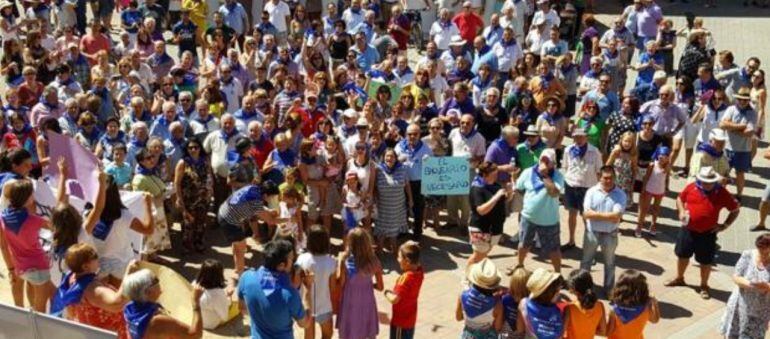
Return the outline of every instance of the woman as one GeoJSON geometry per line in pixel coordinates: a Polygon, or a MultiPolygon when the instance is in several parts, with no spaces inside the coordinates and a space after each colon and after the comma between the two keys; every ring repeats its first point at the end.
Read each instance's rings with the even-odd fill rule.
{"type": "MultiPolygon", "coordinates": [[[[436,157],[440,157],[447,156],[450,151],[450,144],[448,140],[442,133],[443,125],[439,117],[429,120],[429,135],[422,138],[422,142],[428,146],[436,157]]],[[[440,223],[439,214],[444,202],[444,196],[430,195],[425,197],[425,214],[426,226],[427,224],[427,220],[432,220],[432,227],[437,229],[440,223]]]]}
{"type": "MultiPolygon", "coordinates": [[[[78,243],[73,245],[66,251],[65,258],[66,265],[70,268],[70,272],[65,275],[62,283],[56,291],[51,306],[51,314],[60,314],[69,320],[117,333],[119,339],[125,339],[129,338],[125,321],[121,311],[128,300],[123,295],[122,287],[118,289],[98,279],[97,274],[99,268],[98,253],[92,245],[85,243],[78,243]]],[[[133,261],[127,267],[125,276],[136,270],[138,265],[133,261]]]]}
{"type": "Polygon", "coordinates": [[[37,134],[31,126],[25,122],[25,116],[18,112],[12,112],[8,118],[12,129],[3,136],[3,142],[7,148],[22,148],[28,152],[31,156],[31,162],[32,166],[31,175],[36,178],[42,176],[42,167],[40,166],[37,149],[37,134]]]}
{"type": "MultiPolygon", "coordinates": [[[[51,52],[41,45],[41,41],[42,37],[40,31],[33,31],[27,34],[27,44],[23,52],[24,62],[24,66],[29,66],[37,68],[39,70],[45,69],[45,67],[49,61],[54,60],[51,56],[51,52]]],[[[51,79],[44,79],[41,76],[41,81],[48,83],[44,80],[52,81],[53,76],[51,73],[51,79]]],[[[18,71],[22,70],[20,67],[18,71]]]]}
{"type": "Polygon", "coordinates": [[[212,190],[211,169],[208,163],[207,156],[202,147],[201,141],[197,137],[192,137],[185,144],[183,150],[184,157],[175,166],[174,187],[178,188],[176,204],[183,217],[182,228],[182,234],[184,251],[189,252],[194,249],[199,252],[203,252],[205,248],[204,240],[208,209],[212,190]]]}
{"type": "Polygon", "coordinates": [[[277,185],[278,185],[284,181],[284,177],[283,172],[285,168],[295,166],[297,159],[296,154],[288,147],[290,146],[289,141],[284,133],[280,133],[275,136],[274,141],[275,149],[268,155],[261,172],[264,180],[270,180],[277,185]]]}
{"type": "Polygon", "coordinates": [[[471,80],[472,90],[472,94],[473,104],[476,106],[482,106],[486,101],[485,93],[489,89],[494,85],[493,83],[494,77],[491,70],[491,65],[485,63],[480,66],[478,71],[478,75],[471,80]]]}
{"type": "Polygon", "coordinates": [[[418,99],[421,95],[425,95],[429,100],[429,102],[436,103],[435,96],[432,89],[430,73],[429,69],[425,68],[419,68],[415,73],[414,80],[412,83],[407,85],[403,90],[407,93],[411,93],[414,99],[418,99]]]}
{"type": "Polygon", "coordinates": [[[377,304],[374,294],[374,290],[383,291],[382,269],[381,264],[374,252],[371,237],[364,229],[356,227],[347,234],[346,241],[346,249],[339,257],[337,268],[337,278],[339,283],[343,288],[337,321],[337,329],[341,338],[376,338],[378,333],[377,310],[377,304]]]}
{"type": "Polygon", "coordinates": [[[146,60],[154,51],[154,45],[152,39],[151,34],[145,27],[141,27],[137,34],[137,38],[135,48],[139,53],[142,60],[146,60]]]}
{"type": "Polygon", "coordinates": [[[599,32],[596,27],[596,21],[593,15],[587,14],[582,18],[585,28],[581,36],[580,41],[582,44],[582,54],[580,70],[580,74],[585,74],[590,68],[590,60],[592,56],[596,55],[599,45],[599,32]]]}
{"type": "Polygon", "coordinates": [[[729,100],[723,88],[719,88],[714,90],[707,102],[696,111],[691,118],[692,123],[701,127],[697,137],[696,144],[707,143],[712,130],[719,127],[719,124],[726,110],[729,106],[729,100]]]}
{"type": "Polygon", "coordinates": [[[510,121],[509,123],[515,126],[521,131],[526,131],[530,125],[535,125],[535,124],[540,113],[535,106],[532,94],[528,91],[519,92],[517,104],[510,112],[510,121]]]}
{"type": "Polygon", "coordinates": [[[756,136],[753,140],[752,147],[752,158],[755,154],[758,146],[758,142],[763,139],[763,130],[765,122],[767,95],[765,83],[765,72],[762,70],[757,70],[752,74],[751,81],[751,89],[750,94],[752,107],[757,114],[757,127],[756,136]]]}
{"type": "Polygon", "coordinates": [[[565,89],[567,97],[566,96],[564,116],[569,119],[574,115],[577,96],[577,88],[579,73],[578,67],[573,61],[572,52],[568,52],[558,58],[556,62],[555,76],[562,84],[565,89]]]}
{"type": "Polygon", "coordinates": [[[770,313],[766,312],[770,307],[770,299],[768,295],[770,288],[770,234],[765,233],[757,237],[755,241],[755,249],[744,250],[735,267],[733,281],[736,285],[727,302],[727,307],[720,328],[720,333],[727,338],[764,338],[767,330],[767,325],[770,320],[770,313]]]}
{"type": "Polygon", "coordinates": [[[154,230],[150,236],[144,238],[144,250],[143,255],[149,260],[157,260],[157,252],[172,248],[171,245],[164,207],[164,201],[166,190],[166,186],[155,169],[158,163],[157,157],[153,156],[149,150],[145,148],[139,151],[135,158],[137,166],[135,175],[132,180],[132,190],[137,191],[148,192],[153,198],[153,202],[154,208],[153,212],[154,230]]]}
{"type": "Polygon", "coordinates": [[[538,116],[535,124],[543,142],[545,142],[548,148],[552,148],[556,150],[558,164],[561,164],[561,160],[563,153],[563,147],[562,142],[566,134],[568,122],[560,113],[561,109],[561,101],[555,97],[550,97],[545,100],[545,111],[538,116]]]}
{"type": "Polygon", "coordinates": [[[48,166],[50,162],[49,153],[48,132],[59,134],[63,133],[62,132],[57,120],[52,118],[45,118],[41,123],[39,127],[42,132],[37,136],[36,143],[36,147],[38,158],[42,167],[48,166]]]}
{"type": "Polygon", "coordinates": [[[8,87],[16,87],[23,81],[21,73],[25,63],[19,44],[16,40],[3,41],[3,51],[2,56],[0,59],[0,75],[5,76],[5,82],[8,87]]]}
{"type": "Polygon", "coordinates": [[[117,117],[110,117],[105,123],[106,127],[106,131],[100,138],[96,147],[95,154],[97,158],[103,159],[109,161],[113,161],[113,153],[112,151],[113,147],[119,144],[125,144],[127,141],[125,133],[120,130],[120,123],[117,117]]]}
{"type": "Polygon", "coordinates": [[[298,168],[301,180],[306,185],[308,192],[308,218],[311,224],[316,223],[321,212],[329,210],[328,197],[329,185],[329,181],[325,179],[323,165],[319,160],[318,154],[316,150],[316,143],[311,139],[304,139],[300,147],[300,158],[298,168]]]}
{"type": "Polygon", "coordinates": [[[101,132],[96,125],[96,117],[89,112],[83,112],[78,119],[78,126],[79,128],[78,132],[75,136],[75,140],[82,146],[93,153],[95,152],[101,136],[101,132]]]}
{"type": "Polygon", "coordinates": [[[468,259],[468,267],[486,258],[491,250],[498,242],[502,234],[504,222],[506,218],[505,207],[507,200],[513,197],[511,189],[500,185],[497,180],[498,174],[497,164],[485,161],[477,167],[477,177],[472,181],[469,197],[471,212],[469,227],[470,240],[473,252],[468,259]]]}
{"type": "Polygon", "coordinates": [[[106,79],[111,79],[114,74],[116,74],[116,69],[115,65],[111,64],[109,55],[106,50],[102,50],[96,53],[96,57],[97,63],[93,66],[91,70],[91,74],[92,78],[98,75],[106,79]]]}
{"type": "Polygon", "coordinates": [[[485,103],[477,110],[476,119],[478,132],[485,138],[487,146],[493,141],[500,137],[502,126],[509,124],[509,117],[501,105],[500,96],[500,91],[496,88],[490,88],[485,93],[485,103]]]}
{"type": "Polygon", "coordinates": [[[605,123],[598,117],[599,111],[598,105],[593,101],[586,101],[582,108],[580,113],[575,120],[575,128],[583,128],[587,134],[589,143],[598,149],[603,149],[601,144],[605,139],[607,129],[605,127],[605,123]]]}
{"type": "Polygon", "coordinates": [[[653,128],[655,122],[655,118],[648,116],[642,117],[641,130],[638,134],[637,145],[638,156],[637,165],[637,175],[635,185],[635,190],[641,193],[642,185],[642,181],[652,161],[653,155],[658,147],[664,143],[664,139],[660,136],[654,133],[653,128]]]}
{"type": "Polygon", "coordinates": [[[371,232],[371,226],[372,202],[376,179],[375,167],[370,160],[369,152],[367,150],[367,144],[361,140],[354,145],[354,153],[348,161],[345,173],[352,171],[356,172],[361,184],[360,190],[361,194],[361,201],[365,208],[365,214],[362,221],[365,228],[371,232]]]}
{"type": "Polygon", "coordinates": [[[377,238],[379,251],[386,247],[395,257],[396,251],[396,238],[399,233],[404,233],[408,229],[407,218],[407,211],[404,207],[412,208],[413,200],[405,167],[398,161],[396,152],[392,149],[386,149],[384,156],[384,161],[377,165],[375,187],[375,197],[377,212],[374,233],[377,238]]]}
{"type": "Polygon", "coordinates": [[[22,69],[22,75],[25,81],[19,85],[18,92],[19,104],[26,107],[32,107],[37,104],[45,86],[37,80],[37,70],[33,67],[27,66],[22,69]]]}
{"type": "Polygon", "coordinates": [[[613,112],[607,119],[607,126],[609,130],[606,147],[605,148],[605,154],[611,153],[614,147],[620,142],[621,136],[627,132],[636,132],[639,113],[640,104],[638,99],[632,96],[625,96],[621,104],[621,110],[617,112],[613,112]]]}
{"type": "Polygon", "coordinates": [[[197,285],[193,285],[192,294],[192,320],[190,325],[185,324],[178,320],[166,314],[166,312],[158,302],[162,292],[158,277],[148,269],[143,269],[125,276],[123,287],[123,293],[130,301],[124,306],[123,313],[131,339],[178,338],[201,338],[203,327],[201,315],[200,299],[204,289],[197,285]]]}
{"type": "Polygon", "coordinates": [[[327,105],[329,101],[331,96],[334,94],[332,88],[332,84],[329,80],[329,74],[326,72],[316,72],[313,76],[313,83],[316,88],[318,99],[318,105],[327,105]]]}
{"type": "Polygon", "coordinates": [[[327,44],[330,50],[330,56],[332,60],[332,68],[335,69],[339,65],[345,62],[345,58],[349,53],[348,51],[353,44],[353,40],[346,30],[346,23],[342,20],[337,20],[334,24],[334,31],[327,39],[327,44]]]}

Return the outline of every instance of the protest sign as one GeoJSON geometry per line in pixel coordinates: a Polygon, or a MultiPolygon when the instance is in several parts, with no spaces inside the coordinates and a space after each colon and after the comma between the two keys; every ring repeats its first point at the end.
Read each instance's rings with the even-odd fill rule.
{"type": "Polygon", "coordinates": [[[464,195],[469,193],[470,187],[470,166],[467,158],[463,157],[429,157],[423,160],[422,170],[421,193],[425,195],[464,195]]]}
{"type": "Polygon", "coordinates": [[[93,153],[86,149],[72,137],[50,132],[47,132],[50,163],[43,172],[58,181],[59,174],[57,163],[60,158],[64,158],[69,170],[68,179],[75,181],[76,185],[70,187],[71,194],[89,202],[95,202],[99,187],[98,172],[100,162],[93,153]]]}
{"type": "Polygon", "coordinates": [[[369,97],[376,100],[379,87],[385,86],[390,89],[391,97],[389,103],[391,106],[395,104],[395,102],[399,100],[402,92],[402,88],[393,83],[385,83],[373,80],[369,82],[367,93],[369,97]]]}

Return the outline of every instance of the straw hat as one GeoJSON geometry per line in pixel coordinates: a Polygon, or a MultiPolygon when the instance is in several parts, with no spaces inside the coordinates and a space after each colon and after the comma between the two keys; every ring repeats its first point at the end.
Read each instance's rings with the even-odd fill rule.
{"type": "Polygon", "coordinates": [[[468,275],[468,279],[472,284],[485,289],[495,289],[499,286],[502,276],[493,262],[490,259],[486,258],[471,267],[468,275]]]}
{"type": "Polygon", "coordinates": [[[9,1],[5,0],[1,1],[0,2],[0,9],[2,9],[8,7],[12,7],[15,5],[9,1]]]}
{"type": "Polygon", "coordinates": [[[751,100],[750,93],[750,89],[747,87],[741,87],[735,95],[734,93],[734,98],[737,99],[747,100],[751,100]]]}
{"type": "Polygon", "coordinates": [[[451,46],[463,47],[466,43],[459,35],[455,35],[453,37],[452,35],[449,45],[451,46]]]}
{"type": "Polygon", "coordinates": [[[696,177],[699,182],[706,183],[715,183],[721,180],[721,176],[714,171],[713,167],[710,166],[706,167],[701,167],[696,177]]]}
{"type": "Polygon", "coordinates": [[[561,276],[558,274],[542,268],[537,268],[532,274],[525,285],[530,292],[530,298],[536,298],[546,291],[550,285],[561,276]]]}

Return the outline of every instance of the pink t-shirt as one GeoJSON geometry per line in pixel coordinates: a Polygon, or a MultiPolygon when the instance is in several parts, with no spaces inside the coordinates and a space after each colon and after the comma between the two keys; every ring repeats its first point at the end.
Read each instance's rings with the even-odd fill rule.
{"type": "Polygon", "coordinates": [[[30,214],[24,222],[18,233],[16,233],[6,228],[5,222],[0,217],[0,223],[10,251],[13,257],[15,268],[19,274],[23,274],[24,272],[32,269],[45,270],[49,270],[49,260],[39,240],[39,231],[44,224],[46,220],[36,215],[30,214]]]}

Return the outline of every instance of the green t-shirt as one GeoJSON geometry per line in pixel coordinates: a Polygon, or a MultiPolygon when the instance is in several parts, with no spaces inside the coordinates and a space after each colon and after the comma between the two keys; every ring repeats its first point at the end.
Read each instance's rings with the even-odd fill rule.
{"type": "Polygon", "coordinates": [[[516,148],[518,156],[517,161],[517,166],[522,169],[522,170],[533,166],[537,163],[542,152],[547,146],[541,141],[534,149],[530,149],[525,142],[519,144],[516,148]]]}
{"type": "Polygon", "coordinates": [[[576,126],[580,128],[585,128],[589,143],[601,150],[602,133],[606,125],[604,121],[598,119],[589,125],[586,120],[581,119],[577,118],[576,121],[576,126]]]}

